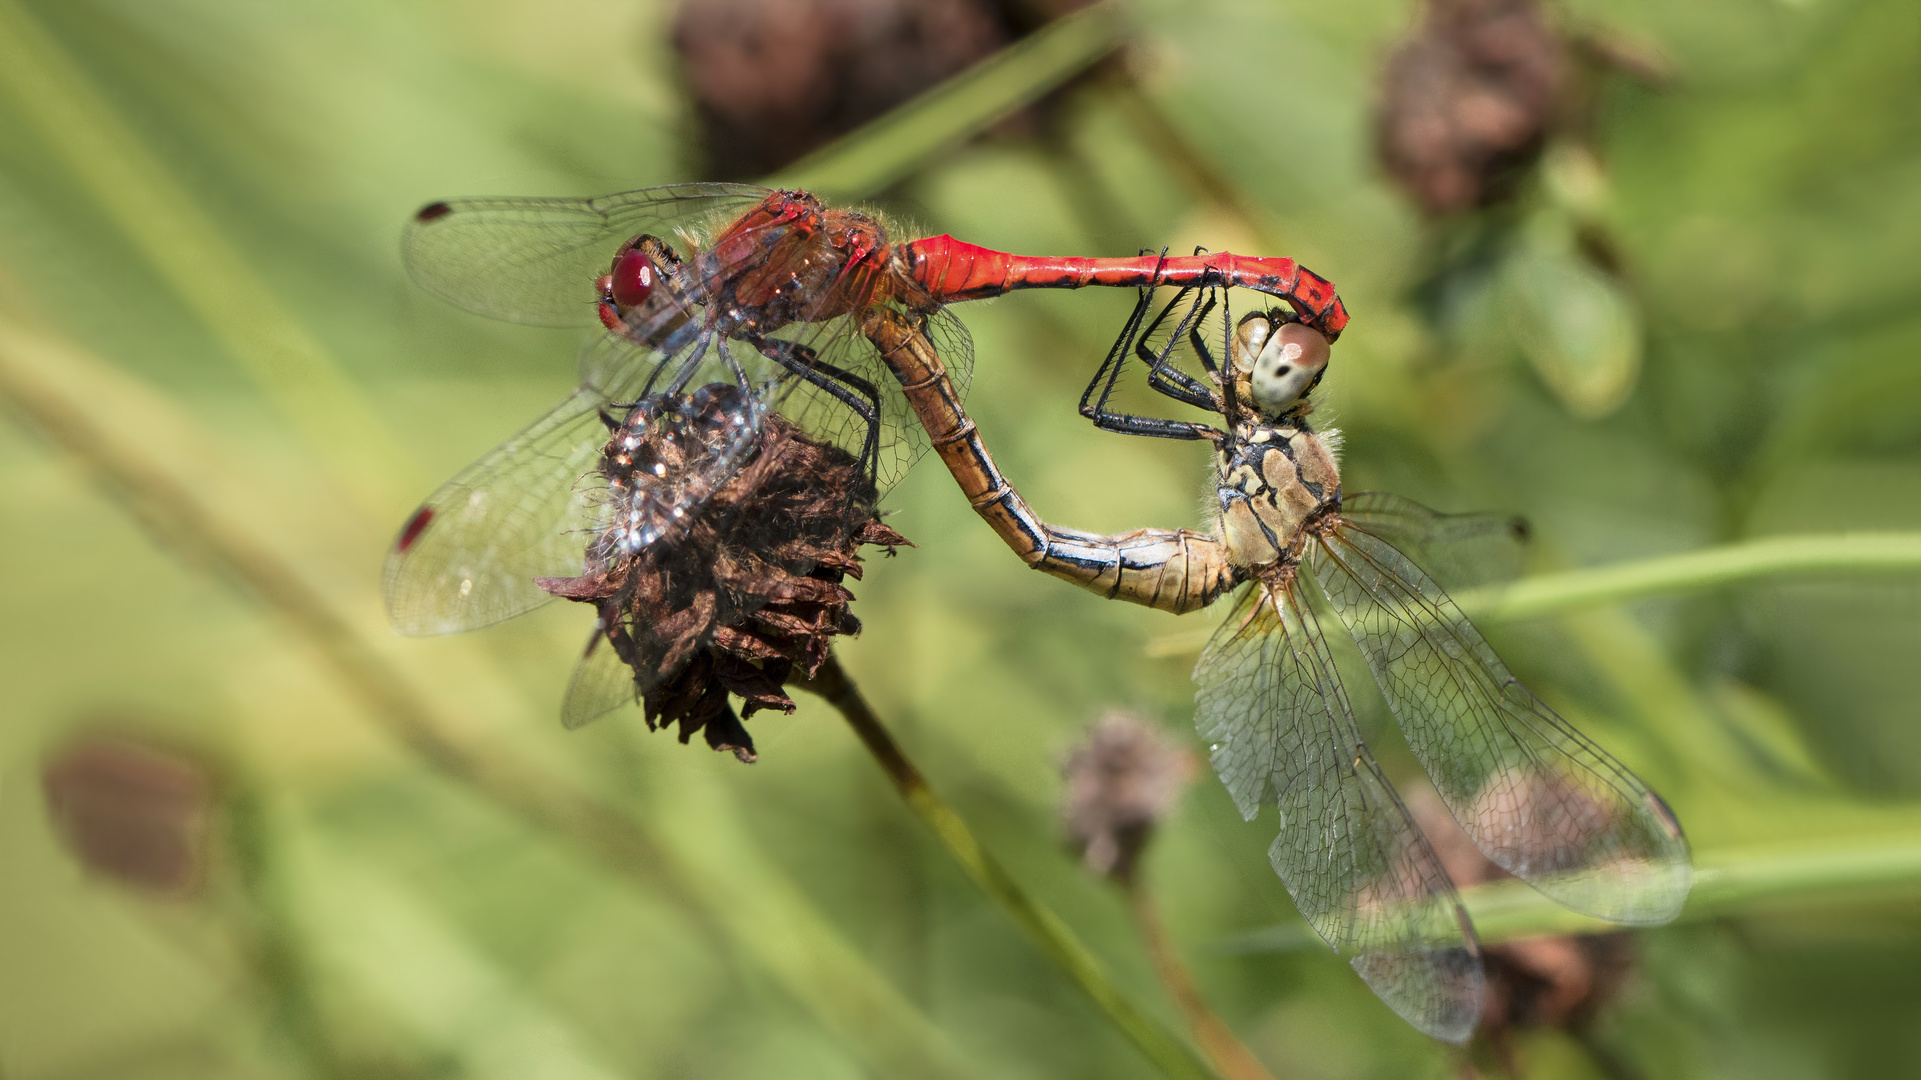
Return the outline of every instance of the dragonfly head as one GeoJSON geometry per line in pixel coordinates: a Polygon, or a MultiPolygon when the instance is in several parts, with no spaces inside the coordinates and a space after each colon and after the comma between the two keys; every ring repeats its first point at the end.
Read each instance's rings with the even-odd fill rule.
{"type": "Polygon", "coordinates": [[[609,273],[602,275],[596,283],[601,321],[610,329],[619,330],[627,314],[646,305],[658,286],[664,269],[675,261],[671,250],[655,237],[644,235],[635,237],[622,246],[613,259],[609,273]]]}
{"type": "Polygon", "coordinates": [[[1232,344],[1233,363],[1237,376],[1246,386],[1253,401],[1264,415],[1273,419],[1294,409],[1322,378],[1330,356],[1330,344],[1324,336],[1298,320],[1298,316],[1282,308],[1245,315],[1236,328],[1232,344]]]}

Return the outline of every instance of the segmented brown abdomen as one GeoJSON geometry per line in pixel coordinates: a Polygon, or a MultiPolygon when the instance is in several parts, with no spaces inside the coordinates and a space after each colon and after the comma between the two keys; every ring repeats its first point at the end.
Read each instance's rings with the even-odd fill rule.
{"type": "Polygon", "coordinates": [[[1042,521],[1002,476],[961,405],[939,357],[913,317],[876,305],[863,316],[862,329],[897,379],[941,457],[980,516],[1030,566],[1103,595],[1181,614],[1205,606],[1237,582],[1224,545],[1213,537],[1190,530],[1145,529],[1113,536],[1057,528],[1042,521]]]}

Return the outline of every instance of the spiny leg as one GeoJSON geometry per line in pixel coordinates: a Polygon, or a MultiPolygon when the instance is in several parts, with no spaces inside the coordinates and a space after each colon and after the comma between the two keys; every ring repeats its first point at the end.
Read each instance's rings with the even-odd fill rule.
{"type": "MultiPolygon", "coordinates": [[[[1129,346],[1136,340],[1144,316],[1151,305],[1153,289],[1146,287],[1139,289],[1137,302],[1123,326],[1121,333],[1100,365],[1081,396],[1078,409],[1083,416],[1099,423],[1098,417],[1107,413],[1107,402],[1119,380],[1129,346]],[[1089,405],[1097,387],[1102,388],[1098,403],[1089,405]]],[[[1165,259],[1165,248],[1160,256],[1165,259]]]]}
{"type": "Polygon", "coordinates": [[[754,339],[755,346],[764,355],[810,384],[824,391],[853,410],[865,423],[866,429],[859,460],[869,476],[876,476],[878,470],[881,404],[879,390],[871,382],[847,370],[820,360],[816,350],[789,340],[763,337],[754,339]]]}
{"type": "Polygon", "coordinates": [[[1149,384],[1176,399],[1205,408],[1213,408],[1212,396],[1196,403],[1165,383],[1156,383],[1155,370],[1165,367],[1165,356],[1156,357],[1147,349],[1145,337],[1150,337],[1187,293],[1184,288],[1142,333],[1142,319],[1152,303],[1152,288],[1144,288],[1121,333],[1081,397],[1079,411],[1100,429],[1119,433],[1182,440],[1211,440],[1220,438],[1220,432],[1205,424],[1115,412],[1107,405],[1119,381],[1128,353],[1133,350],[1149,361],[1149,384]],[[1093,400],[1097,387],[1100,391],[1098,400],[1093,400]]]}
{"type": "MultiPolygon", "coordinates": [[[[1150,350],[1147,343],[1170,312],[1182,303],[1191,288],[1183,288],[1163,310],[1136,346],[1136,352],[1148,365],[1148,381],[1151,388],[1184,404],[1210,411],[1219,412],[1219,398],[1206,384],[1173,366],[1169,361],[1183,330],[1192,339],[1199,340],[1199,328],[1216,305],[1212,289],[1208,290],[1205,302],[1188,312],[1169,335],[1168,344],[1157,353],[1150,350]]],[[[1219,377],[1211,356],[1204,349],[1199,351],[1204,369],[1211,375],[1219,377]]]]}

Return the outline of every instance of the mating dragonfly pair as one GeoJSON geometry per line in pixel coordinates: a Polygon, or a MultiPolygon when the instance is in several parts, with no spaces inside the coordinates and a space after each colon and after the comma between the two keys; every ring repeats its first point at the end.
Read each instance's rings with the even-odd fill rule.
{"type": "MultiPolygon", "coordinates": [[[[580,388],[556,409],[441,487],[402,528],[385,572],[389,614],[403,633],[438,633],[489,625],[559,595],[598,601],[601,616],[562,710],[572,725],[652,695],[728,626],[795,595],[794,577],[760,593],[717,586],[689,633],[655,634],[645,602],[698,569],[672,562],[716,533],[716,505],[764,530],[772,519],[817,522],[878,544],[901,540],[873,522],[874,504],[930,442],[981,516],[1029,565],[1098,593],[1181,614],[1243,590],[1196,667],[1198,726],[1235,804],[1249,820],[1271,800],[1281,812],[1270,861],[1305,918],[1396,1012],[1435,1037],[1465,1040],[1481,1013],[1482,974],[1474,932],[1436,856],[1362,740],[1320,621],[1329,612],[1351,634],[1420,763],[1465,831],[1492,860],[1567,907],[1619,923],[1656,924],[1674,916],[1690,887],[1688,851],[1676,818],[1645,783],[1529,693],[1509,672],[1437,583],[1406,555],[1453,523],[1399,498],[1343,494],[1331,434],[1312,427],[1310,399],[1348,317],[1330,285],[1287,259],[1210,255],[1100,259],[1013,257],[942,236],[898,243],[875,218],[827,207],[805,194],[731,185],[680,185],[589,200],[465,200],[423,208],[406,234],[408,268],[429,291],[480,314],[546,325],[600,321],[606,331],[583,352],[580,388]],[[1046,524],[1001,475],[960,401],[972,360],[968,336],[944,305],[1027,288],[1138,287],[1142,297],[1079,405],[1104,430],[1214,444],[1217,505],[1209,531],[1149,529],[1108,537],[1046,524]],[[760,513],[728,502],[731,492],[770,455],[770,432],[832,466],[839,511],[760,513]],[[1139,360],[1153,390],[1217,417],[1220,425],[1123,414],[1109,406],[1125,370],[1139,360]],[[1236,314],[1231,301],[1253,293],[1285,302],[1236,314]],[[1157,312],[1151,304],[1161,285],[1177,291],[1157,312]]],[[[729,643],[734,690],[753,708],[778,701],[778,675],[824,657],[823,637],[798,654],[729,643]]],[[[832,604],[849,561],[818,550],[794,563],[817,626],[845,617],[832,604]]],[[[708,699],[709,741],[745,738],[708,699]]]]}

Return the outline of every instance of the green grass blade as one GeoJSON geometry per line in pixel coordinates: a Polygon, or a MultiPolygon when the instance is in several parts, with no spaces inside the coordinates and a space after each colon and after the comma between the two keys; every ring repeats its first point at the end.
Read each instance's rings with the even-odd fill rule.
{"type": "Polygon", "coordinates": [[[1493,622],[1514,620],[1662,594],[1704,590],[1754,579],[1793,575],[1921,572],[1921,533],[1840,533],[1766,538],[1651,559],[1540,576],[1502,587],[1475,590],[1455,598],[1473,618],[1493,622]]]}
{"type": "Polygon", "coordinates": [[[33,16],[12,0],[0,0],[0,87],[78,184],[239,363],[243,371],[310,444],[320,450],[365,508],[383,514],[412,502],[426,483],[408,468],[409,457],[359,390],[316,337],[274,293],[210,215],[33,16]]]}
{"type": "MultiPolygon", "coordinates": [[[[1753,912],[1860,900],[1862,896],[1899,892],[1910,895],[1921,886],[1921,831],[1912,829],[1869,839],[1743,847],[1698,855],[1694,888],[1677,922],[1683,923],[1753,912]]],[[[1463,890],[1461,896],[1484,944],[1547,935],[1611,932],[1621,927],[1564,909],[1520,881],[1510,880],[1463,890]]],[[[1271,927],[1222,940],[1218,947],[1228,952],[1290,952],[1325,947],[1304,924],[1271,927]]]]}

